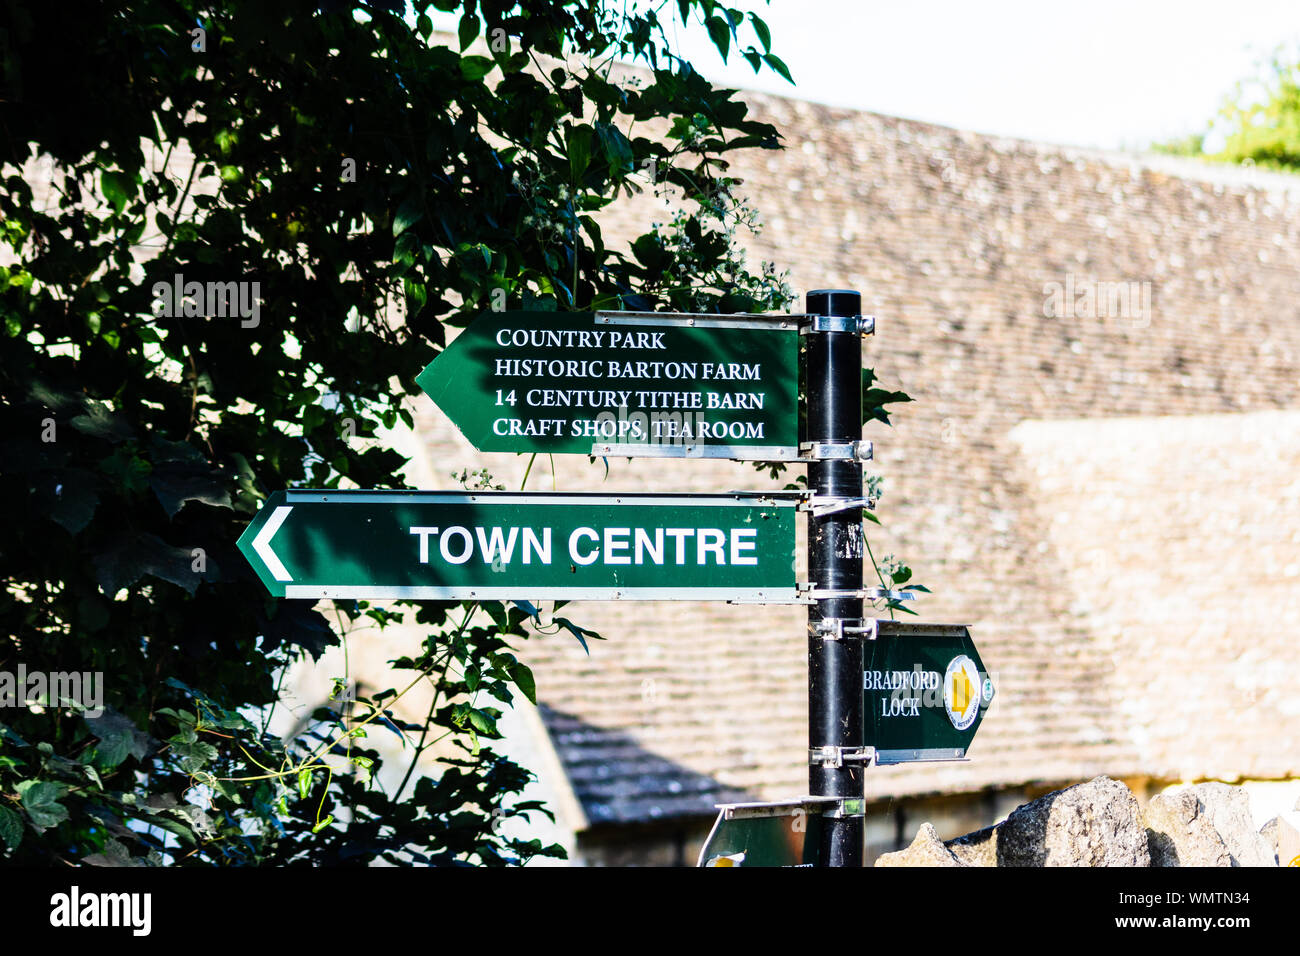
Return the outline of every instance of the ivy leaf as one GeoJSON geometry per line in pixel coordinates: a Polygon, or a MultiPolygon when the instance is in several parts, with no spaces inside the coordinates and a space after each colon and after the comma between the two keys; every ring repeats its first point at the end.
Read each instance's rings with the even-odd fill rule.
{"type": "Polygon", "coordinates": [[[523,308],[528,311],[540,311],[553,312],[557,311],[557,303],[553,295],[536,295],[530,290],[525,289],[523,296],[523,308]]]}
{"type": "Polygon", "coordinates": [[[150,475],[149,483],[168,517],[172,518],[188,501],[195,501],[214,507],[230,508],[231,504],[227,482],[222,478],[209,474],[154,473],[150,475]]]}
{"type": "Polygon", "coordinates": [[[706,27],[712,41],[721,54],[725,63],[728,58],[731,30],[729,23],[721,17],[715,15],[708,18],[706,22],[706,27]]]}
{"type": "Polygon", "coordinates": [[[766,23],[754,13],[751,11],[748,15],[756,34],[763,46],[765,52],[770,53],[771,47],[771,35],[770,30],[766,23]]]}
{"type": "Polygon", "coordinates": [[[876,419],[887,425],[892,425],[889,418],[890,413],[884,406],[891,404],[911,403],[913,399],[905,393],[872,387],[875,380],[874,370],[863,368],[862,373],[862,396],[863,424],[876,419]]]}
{"type": "Polygon", "coordinates": [[[557,624],[569,631],[575,636],[583,648],[586,653],[591,654],[586,641],[587,636],[598,640],[604,640],[597,632],[578,626],[568,619],[556,617],[552,620],[557,624]]]}
{"type": "Polygon", "coordinates": [[[34,827],[40,831],[68,820],[68,810],[56,801],[66,792],[63,787],[52,782],[28,780],[18,784],[15,789],[19,793],[23,807],[34,827]]]}
{"type": "Polygon", "coordinates": [[[201,770],[217,758],[218,752],[215,747],[202,740],[186,741],[174,736],[170,741],[172,748],[171,752],[180,758],[182,769],[189,773],[194,773],[201,770]]]}
{"type": "Polygon", "coordinates": [[[570,128],[566,140],[566,149],[569,166],[571,181],[577,183],[582,179],[590,163],[591,151],[592,127],[582,124],[570,128]]]}
{"type": "Polygon", "coordinates": [[[149,484],[169,517],[174,517],[187,501],[196,501],[214,507],[231,508],[228,481],[220,472],[213,469],[196,449],[184,442],[171,442],[155,439],[150,448],[153,466],[149,478],[149,484]]]}
{"type": "Polygon", "coordinates": [[[70,533],[76,534],[83,530],[93,517],[99,502],[96,478],[89,472],[82,469],[72,469],[54,473],[47,483],[48,497],[53,500],[47,505],[50,518],[70,533]]]}
{"type": "Polygon", "coordinates": [[[392,229],[395,237],[399,236],[423,217],[423,203],[418,197],[411,197],[404,201],[399,207],[394,217],[392,229]]]}
{"type": "Polygon", "coordinates": [[[531,703],[536,704],[536,687],[535,678],[530,668],[521,662],[516,662],[512,668],[512,675],[515,683],[531,703]]]}
{"type": "Polygon", "coordinates": [[[912,402],[913,398],[902,392],[874,388],[863,392],[864,423],[873,420],[878,420],[888,425],[892,424],[889,418],[890,413],[884,406],[890,404],[898,404],[912,402]]]}
{"type": "Polygon", "coordinates": [[[770,53],[764,53],[763,60],[781,76],[792,84],[795,84],[789,70],[784,61],[775,55],[770,53]]]}
{"type": "Polygon", "coordinates": [[[98,740],[94,752],[101,766],[112,768],[121,764],[129,755],[142,760],[148,751],[150,737],[140,730],[131,719],[116,711],[106,708],[104,713],[98,717],[84,717],[90,731],[98,740]]]}
{"type": "Polygon", "coordinates": [[[123,493],[130,495],[143,491],[147,486],[147,479],[152,469],[151,464],[139,456],[128,446],[118,448],[109,456],[100,461],[100,468],[123,493]]]}
{"type": "Polygon", "coordinates": [[[520,599],[515,599],[511,602],[522,610],[531,618],[535,621],[540,617],[540,610],[529,601],[520,599]]]}
{"type": "Polygon", "coordinates": [[[458,26],[458,37],[461,51],[468,49],[478,35],[480,27],[477,15],[467,12],[460,19],[458,26]]]}
{"type": "Polygon", "coordinates": [[[124,540],[120,537],[118,546],[94,556],[96,579],[110,597],[120,590],[129,587],[146,575],[174,584],[193,595],[201,579],[201,575],[193,570],[193,554],[191,549],[176,547],[151,534],[139,534],[124,540]]]}
{"type": "Polygon", "coordinates": [[[481,603],[482,608],[489,616],[497,627],[501,629],[506,629],[509,625],[509,621],[507,613],[502,603],[498,601],[486,601],[481,603]]]}
{"type": "Polygon", "coordinates": [[[83,861],[84,865],[106,867],[138,867],[144,864],[140,861],[132,858],[126,847],[116,839],[109,839],[104,846],[103,852],[86,856],[83,861]]]}
{"type": "Polygon", "coordinates": [[[633,152],[631,144],[623,133],[618,127],[611,123],[597,122],[595,128],[604,155],[611,170],[618,171],[630,170],[633,164],[633,152]]]}
{"type": "Polygon", "coordinates": [[[0,806],[0,839],[4,842],[5,846],[11,849],[19,845],[23,835],[22,821],[20,816],[12,810],[6,807],[0,806]]]}
{"type": "Polygon", "coordinates": [[[672,258],[664,248],[658,235],[648,233],[637,238],[631,246],[634,257],[651,273],[665,269],[672,258]]]}
{"type": "Polygon", "coordinates": [[[18,747],[27,747],[31,746],[28,742],[5,724],[0,723],[0,737],[9,741],[18,747]]]}
{"type": "Polygon", "coordinates": [[[314,600],[276,602],[274,617],[266,620],[263,625],[265,639],[270,647],[286,644],[304,649],[316,661],[327,648],[337,644],[339,639],[326,618],[313,608],[314,600]]]}
{"type": "Polygon", "coordinates": [[[116,443],[129,439],[134,436],[134,429],[123,417],[114,413],[101,403],[88,400],[85,405],[83,413],[72,418],[69,423],[75,429],[89,436],[116,443]]]}
{"type": "Polygon", "coordinates": [[[468,714],[470,722],[478,732],[486,734],[494,734],[496,731],[496,725],[492,718],[483,712],[477,709],[471,709],[468,714]]]}
{"type": "Polygon", "coordinates": [[[460,70],[463,78],[469,82],[477,82],[483,79],[493,68],[496,64],[491,58],[478,55],[460,57],[460,70]]]}
{"type": "Polygon", "coordinates": [[[122,211],[128,200],[134,196],[135,192],[134,184],[131,178],[124,173],[110,170],[106,170],[101,173],[101,188],[105,197],[118,214],[122,211]]]}

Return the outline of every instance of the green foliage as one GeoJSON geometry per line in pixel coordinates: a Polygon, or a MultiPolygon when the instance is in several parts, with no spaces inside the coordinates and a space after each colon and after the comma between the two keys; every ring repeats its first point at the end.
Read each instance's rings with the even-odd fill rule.
{"type": "Polygon", "coordinates": [[[1274,57],[1264,87],[1264,94],[1260,99],[1225,107],[1218,124],[1226,136],[1223,149],[1214,157],[1239,164],[1248,160],[1260,166],[1279,169],[1300,170],[1300,63],[1286,62],[1274,57]]]}
{"type": "Polygon", "coordinates": [[[1155,146],[1156,151],[1172,154],[1201,157],[1217,161],[1282,170],[1300,171],[1300,60],[1279,50],[1268,62],[1257,82],[1241,84],[1210,124],[1207,131],[1155,146]],[[1222,148],[1207,152],[1205,146],[1206,141],[1222,142],[1222,148]]]}
{"type": "MultiPolygon", "coordinates": [[[[909,583],[913,570],[890,554],[877,563],[865,527],[863,533],[866,552],[881,588],[892,594],[871,603],[875,609],[889,613],[892,620],[895,611],[912,615],[918,613],[904,602],[914,599],[915,592],[930,593],[928,587],[909,583]],[[914,592],[911,598],[893,596],[894,592],[914,592]]],[[[878,421],[891,426],[889,405],[909,403],[914,400],[904,392],[875,387],[875,370],[864,368],[861,373],[862,391],[862,416],[864,425],[872,421],[878,421]]],[[[864,483],[866,496],[878,502],[883,493],[883,480],[878,476],[867,476],[864,483]]],[[[864,522],[880,524],[879,519],[869,511],[864,511],[864,522]]]]}
{"type": "MultiPolygon", "coordinates": [[[[410,419],[415,376],[445,342],[444,330],[488,306],[496,289],[515,307],[758,310],[783,307],[789,292],[773,270],[749,271],[734,240],[749,221],[724,158],[735,149],[778,147],[777,133],[675,56],[668,42],[674,15],[704,25],[717,42],[785,75],[765,24],[708,0],[619,4],[588,0],[424,4],[408,24],[387,5],[232,0],[217,9],[183,0],[63,7],[26,0],[0,12],[0,177],[0,494],[10,507],[0,543],[0,670],[103,673],[104,713],[86,695],[0,709],[0,858],[19,863],[218,864],[516,863],[562,850],[504,835],[500,821],[546,811],[518,797],[530,774],[494,750],[502,708],[538,689],[512,649],[545,619],[521,606],[339,604],[333,624],[308,602],[269,600],[233,545],[266,494],[288,486],[397,488],[403,458],[366,437],[410,419]],[[346,640],[352,625],[419,624],[425,639],[393,664],[398,688],[357,694],[348,679],[284,741],[269,729],[289,664],[346,640]],[[607,247],[594,215],[647,185],[680,197],[680,212],[622,251],[607,247]],[[159,308],[176,276],[188,283],[243,283],[260,299],[256,311],[159,308]],[[424,721],[402,722],[393,704],[418,686],[433,700],[424,721]],[[410,763],[384,773],[374,734],[396,734],[410,763]],[[456,39],[431,35],[431,9],[461,13],[456,39]],[[648,66],[640,79],[618,79],[615,55],[648,66]],[[424,776],[415,761],[437,755],[439,771],[424,776]],[[759,45],[740,48],[743,27],[759,45]]],[[[558,616],[547,627],[583,642],[598,635],[558,616]]]]}
{"type": "Polygon", "coordinates": [[[890,412],[885,405],[909,403],[914,400],[904,392],[874,387],[875,374],[873,369],[862,369],[862,404],[864,424],[874,420],[890,425],[890,412]]]}

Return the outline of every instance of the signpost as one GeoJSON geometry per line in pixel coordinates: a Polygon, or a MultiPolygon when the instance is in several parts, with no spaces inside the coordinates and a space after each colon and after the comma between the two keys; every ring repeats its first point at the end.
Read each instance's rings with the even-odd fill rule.
{"type": "Polygon", "coordinates": [[[861,806],[867,757],[862,736],[861,698],[862,641],[851,636],[852,623],[860,623],[864,613],[863,480],[860,462],[835,452],[852,448],[862,434],[861,343],[861,296],[854,291],[824,290],[807,294],[808,311],[815,314],[808,327],[807,361],[808,395],[807,429],[809,442],[826,449],[808,467],[808,485],[815,495],[834,504],[811,514],[808,529],[808,564],[810,581],[821,594],[808,612],[809,778],[810,794],[858,802],[858,812],[827,819],[817,858],[823,866],[862,867],[865,850],[865,819],[861,806]]]}
{"type": "Polygon", "coordinates": [[[700,866],[862,866],[865,847],[864,771],[873,764],[963,759],[995,690],[965,627],[865,619],[864,598],[908,596],[864,588],[862,460],[870,457],[870,443],[861,441],[861,335],[875,330],[855,291],[810,291],[807,315],[707,315],[616,312],[489,312],[480,316],[418,376],[417,382],[480,451],[808,462],[808,491],[716,494],[599,494],[393,491],[291,491],[274,493],[240,538],[239,547],[273,596],[289,598],[476,600],[713,600],[808,604],[809,795],[781,803],[724,805],[700,859],[700,866]],[[795,580],[795,510],[808,511],[808,582],[795,580]]]}
{"type": "Polygon", "coordinates": [[[710,457],[755,460],[788,460],[798,457],[798,315],[703,315],[613,312],[579,313],[574,312],[486,312],[475,319],[417,378],[417,382],[479,451],[670,457],[710,457]]]}
{"type": "Polygon", "coordinates": [[[994,687],[965,626],[876,621],[874,639],[865,641],[863,689],[863,729],[866,743],[874,748],[875,764],[964,759],[994,694],[994,687]]]}
{"type": "Polygon", "coordinates": [[[384,599],[726,600],[780,603],[798,602],[794,565],[796,505],[806,497],[798,493],[688,495],[385,491],[292,491],[273,494],[237,543],[272,595],[289,598],[384,599]]]}

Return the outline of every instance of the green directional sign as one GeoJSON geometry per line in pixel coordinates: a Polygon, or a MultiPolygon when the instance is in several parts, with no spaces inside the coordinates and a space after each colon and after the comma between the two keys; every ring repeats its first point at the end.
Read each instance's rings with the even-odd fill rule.
{"type": "Polygon", "coordinates": [[[791,603],[798,601],[794,566],[796,493],[687,495],[386,491],[294,491],[274,493],[239,539],[238,546],[273,595],[288,598],[380,599],[728,600],[791,603]]]}
{"type": "Polygon", "coordinates": [[[964,759],[995,690],[965,626],[877,621],[875,639],[864,642],[864,743],[875,748],[877,764],[964,759]]]}
{"type": "Polygon", "coordinates": [[[479,451],[561,453],[666,457],[713,457],[752,460],[794,459],[798,454],[798,329],[795,317],[775,315],[692,315],[616,312],[514,312],[486,312],[475,319],[417,378],[417,382],[479,451]]]}

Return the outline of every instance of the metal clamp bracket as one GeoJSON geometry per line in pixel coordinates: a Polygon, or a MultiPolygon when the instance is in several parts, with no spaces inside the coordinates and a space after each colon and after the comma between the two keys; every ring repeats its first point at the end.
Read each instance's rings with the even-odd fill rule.
{"type": "Polygon", "coordinates": [[[847,510],[860,509],[870,510],[875,508],[876,499],[868,497],[853,497],[845,498],[814,495],[805,502],[797,506],[800,510],[806,510],[814,517],[821,517],[847,510]]]}
{"type": "Polygon", "coordinates": [[[810,332],[849,332],[864,335],[874,334],[876,321],[875,316],[830,316],[814,315],[812,316],[797,316],[807,324],[801,324],[800,334],[806,334],[810,332]]]}
{"type": "Polygon", "coordinates": [[[799,460],[808,461],[835,460],[846,460],[869,461],[873,459],[874,449],[873,442],[864,440],[847,442],[802,442],[799,446],[799,460]]]}
{"type": "Polygon", "coordinates": [[[865,640],[875,640],[878,635],[877,619],[871,618],[841,618],[828,617],[809,623],[808,628],[811,633],[827,640],[842,640],[846,637],[855,637],[865,640]]]}
{"type": "Polygon", "coordinates": [[[818,589],[813,582],[801,582],[796,585],[797,591],[807,599],[813,601],[835,599],[894,600],[915,600],[915,592],[892,590],[878,587],[859,589],[818,589]]]}
{"type": "Polygon", "coordinates": [[[917,594],[912,591],[905,591],[893,590],[882,588],[867,589],[871,600],[914,600],[917,594]]]}
{"type": "Polygon", "coordinates": [[[809,748],[809,764],[813,766],[819,766],[825,769],[837,769],[843,767],[846,763],[869,764],[875,759],[875,748],[871,746],[857,747],[842,747],[828,746],[809,748]]]}

